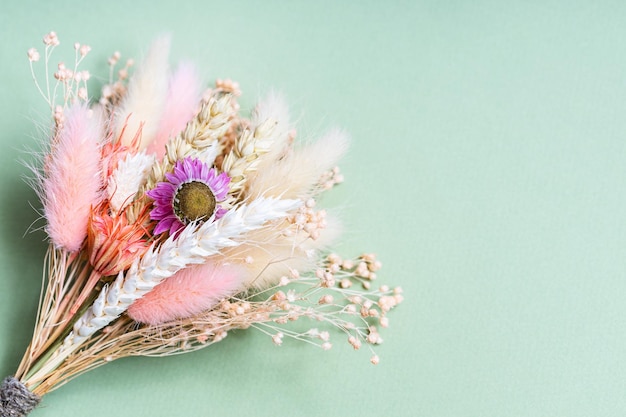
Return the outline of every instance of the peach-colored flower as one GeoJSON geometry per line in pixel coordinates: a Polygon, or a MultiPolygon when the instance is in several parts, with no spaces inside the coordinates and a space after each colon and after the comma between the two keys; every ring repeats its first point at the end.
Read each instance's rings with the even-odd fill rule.
{"type": "Polygon", "coordinates": [[[136,222],[130,224],[125,214],[121,213],[113,217],[106,212],[109,211],[105,209],[98,212],[94,212],[90,219],[88,228],[87,247],[90,262],[94,269],[105,276],[114,275],[130,266],[134,260],[144,254],[148,247],[147,234],[144,224],[147,219],[147,213],[139,218],[136,222]]]}

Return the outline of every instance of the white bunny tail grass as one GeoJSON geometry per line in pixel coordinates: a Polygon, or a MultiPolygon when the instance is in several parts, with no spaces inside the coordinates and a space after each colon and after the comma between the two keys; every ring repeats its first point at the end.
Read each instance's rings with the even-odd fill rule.
{"type": "Polygon", "coordinates": [[[130,145],[137,132],[141,129],[139,149],[144,149],[156,137],[168,92],[169,68],[168,63],[170,44],[170,37],[165,35],[154,41],[147,55],[129,82],[128,91],[119,110],[114,116],[115,123],[114,130],[116,136],[124,145],[130,145]]]}
{"type": "Polygon", "coordinates": [[[347,133],[335,128],[316,141],[301,148],[295,149],[273,165],[258,173],[248,184],[248,189],[247,193],[250,198],[255,198],[262,195],[271,196],[281,196],[285,198],[297,198],[305,200],[321,191],[320,182],[324,174],[335,167],[340,158],[344,155],[348,148],[349,141],[347,133]]]}

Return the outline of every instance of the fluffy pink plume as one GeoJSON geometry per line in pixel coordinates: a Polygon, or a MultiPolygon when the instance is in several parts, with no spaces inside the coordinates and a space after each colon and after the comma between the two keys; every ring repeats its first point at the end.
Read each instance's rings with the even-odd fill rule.
{"type": "Polygon", "coordinates": [[[51,146],[51,153],[47,159],[42,180],[42,189],[45,215],[48,223],[46,231],[55,245],[71,251],[77,251],[86,237],[88,220],[92,208],[102,200],[101,145],[103,127],[97,117],[93,116],[91,111],[83,105],[75,105],[65,111],[64,126],[58,135],[58,140],[51,146]]]}
{"type": "Polygon", "coordinates": [[[139,322],[154,325],[161,324],[172,320],[189,317],[200,313],[212,307],[225,297],[231,296],[240,290],[245,276],[243,269],[232,265],[226,266],[208,263],[190,267],[180,271],[157,286],[143,297],[132,304],[127,311],[130,317],[139,322]]]}
{"type": "Polygon", "coordinates": [[[201,99],[201,85],[199,76],[195,67],[190,63],[183,62],[179,66],[176,71],[170,78],[167,98],[163,114],[155,140],[151,142],[147,149],[147,154],[154,153],[160,159],[165,155],[165,145],[170,137],[174,136],[181,132],[196,113],[201,99]]]}

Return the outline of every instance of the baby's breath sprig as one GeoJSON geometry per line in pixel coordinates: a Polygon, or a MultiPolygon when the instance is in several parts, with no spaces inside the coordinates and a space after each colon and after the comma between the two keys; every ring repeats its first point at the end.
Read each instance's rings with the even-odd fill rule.
{"type": "Polygon", "coordinates": [[[132,58],[127,59],[124,66],[115,72],[115,70],[121,58],[121,54],[119,51],[115,51],[108,60],[109,70],[109,82],[102,87],[99,103],[109,111],[116,106],[120,104],[127,92],[127,82],[129,75],[130,68],[134,66],[135,62],[132,58]],[[114,80],[114,74],[118,77],[114,80]]]}
{"type": "Polygon", "coordinates": [[[339,167],[333,167],[332,169],[324,173],[319,180],[318,185],[319,191],[323,191],[328,190],[339,184],[341,184],[344,180],[343,174],[341,174],[339,167]]]}
{"type": "Polygon", "coordinates": [[[42,57],[36,48],[30,48],[27,53],[31,75],[37,90],[51,109],[57,129],[63,124],[64,118],[63,114],[66,107],[78,101],[87,102],[89,98],[88,94],[87,83],[91,76],[89,71],[78,69],[81,63],[91,50],[91,46],[78,43],[74,44],[75,55],[73,67],[68,68],[64,62],[59,62],[53,76],[56,81],[53,85],[50,75],[51,56],[54,50],[60,43],[59,38],[53,30],[43,37],[43,42],[45,46],[44,57],[45,85],[41,85],[35,73],[34,66],[42,57]],[[61,99],[58,95],[58,88],[62,89],[61,99]]]}

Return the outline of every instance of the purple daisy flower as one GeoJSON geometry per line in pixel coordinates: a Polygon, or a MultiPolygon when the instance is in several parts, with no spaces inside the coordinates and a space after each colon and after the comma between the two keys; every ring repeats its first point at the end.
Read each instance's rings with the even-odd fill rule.
{"type": "Polygon", "coordinates": [[[214,168],[210,168],[199,159],[188,158],[176,162],[172,172],[165,174],[167,181],[157,183],[156,187],[146,193],[154,202],[154,208],[150,214],[150,219],[159,221],[154,230],[155,235],[168,231],[170,235],[175,234],[191,222],[208,220],[212,217],[218,220],[228,211],[216,203],[224,201],[229,189],[230,177],[225,173],[218,174],[214,168]]]}

